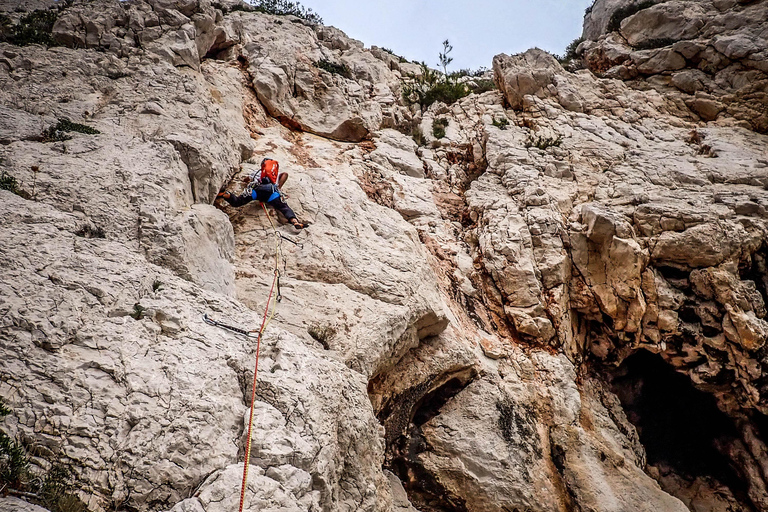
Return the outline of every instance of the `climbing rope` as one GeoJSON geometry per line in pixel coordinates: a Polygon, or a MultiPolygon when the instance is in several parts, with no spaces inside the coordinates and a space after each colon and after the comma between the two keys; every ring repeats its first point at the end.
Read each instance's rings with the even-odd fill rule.
{"type": "Polygon", "coordinates": [[[275,236],[275,258],[274,275],[266,303],[261,325],[258,330],[246,330],[211,319],[204,313],[203,318],[204,322],[257,340],[255,366],[252,387],[251,402],[244,462],[244,469],[240,497],[239,512],[243,512],[247,484],[252,435],[254,407],[261,339],[265,330],[274,317],[277,303],[282,301],[280,286],[280,272],[279,265],[281,257],[281,243],[284,238],[293,243],[297,243],[281,235],[270,216],[264,204],[260,203],[269,221],[275,236]],[[275,300],[271,301],[274,294],[275,300]]]}
{"type": "Polygon", "coordinates": [[[254,409],[260,346],[261,339],[264,331],[274,316],[277,302],[280,302],[282,298],[280,291],[279,282],[280,272],[279,267],[281,243],[281,237],[264,204],[260,203],[272,227],[276,239],[275,252],[275,262],[274,275],[267,301],[261,327],[258,332],[256,352],[256,359],[253,379],[247,438],[244,461],[244,467],[240,498],[239,512],[243,511],[248,476],[249,462],[251,449],[253,418],[253,413],[254,409]],[[276,286],[277,288],[277,295],[270,314],[270,303],[276,286]]]}

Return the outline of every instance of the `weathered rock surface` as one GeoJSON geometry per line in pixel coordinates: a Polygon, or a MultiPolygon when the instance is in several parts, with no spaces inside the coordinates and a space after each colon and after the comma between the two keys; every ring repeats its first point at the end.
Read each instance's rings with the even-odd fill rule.
{"type": "MultiPolygon", "coordinates": [[[[586,20],[583,55],[590,69],[570,73],[540,49],[493,59],[497,90],[419,112],[400,105],[399,79],[410,67],[380,48],[365,48],[336,29],[234,8],[236,2],[76,2],[60,13],[53,35],[72,48],[0,47],[0,167],[20,182],[20,194],[0,190],[0,361],[0,395],[13,409],[2,427],[46,460],[58,460],[73,467],[79,494],[91,510],[214,512],[238,506],[255,355],[254,340],[203,323],[203,313],[252,330],[259,326],[273,278],[275,244],[279,244],[280,302],[261,343],[247,510],[309,511],[601,511],[768,510],[765,416],[768,412],[766,296],[768,141],[762,131],[762,50],[764,1],[663,2],[627,15],[610,34],[607,28],[625,0],[596,2],[586,20]],[[632,357],[647,351],[705,395],[725,427],[694,452],[715,453],[728,478],[657,456],[643,428],[660,411],[637,411],[645,386],[619,387],[632,357]],[[219,189],[237,190],[265,156],[276,158],[290,176],[282,192],[309,229],[295,233],[280,217],[253,204],[235,209],[214,202],[219,189]],[[97,128],[100,134],[70,133],[68,141],[44,132],[65,118],[97,128]],[[421,147],[398,130],[420,125],[428,142],[421,147]],[[430,134],[435,118],[447,120],[445,138],[430,134]],[[320,61],[347,66],[341,75],[317,67],[320,61]]],[[[35,510],[23,501],[5,498],[0,508],[35,510]]]]}
{"type": "Polygon", "coordinates": [[[583,37],[588,41],[581,48],[587,66],[594,71],[608,76],[627,80],[650,77],[644,84],[676,97],[701,119],[707,121],[728,117],[735,118],[763,133],[768,130],[768,23],[768,4],[764,1],[695,1],[637,2],[633,0],[597,0],[585,17],[583,37]]]}

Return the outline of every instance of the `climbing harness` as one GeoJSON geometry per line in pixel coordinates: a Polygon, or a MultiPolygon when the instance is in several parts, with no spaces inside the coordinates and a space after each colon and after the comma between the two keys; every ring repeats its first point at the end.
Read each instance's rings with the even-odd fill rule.
{"type": "Polygon", "coordinates": [[[253,419],[257,381],[257,377],[261,339],[266,328],[274,317],[277,303],[282,301],[282,295],[280,289],[280,273],[279,264],[281,257],[281,240],[285,239],[295,244],[300,245],[284,236],[278,231],[267,210],[265,204],[260,203],[269,221],[275,236],[275,259],[274,276],[267,299],[261,325],[258,330],[246,330],[214,320],[204,314],[203,319],[205,323],[231,331],[257,340],[256,351],[256,358],[252,388],[251,401],[244,461],[244,467],[240,498],[239,512],[243,512],[247,484],[252,435],[253,419]],[[275,302],[272,300],[274,294],[275,302]]]}

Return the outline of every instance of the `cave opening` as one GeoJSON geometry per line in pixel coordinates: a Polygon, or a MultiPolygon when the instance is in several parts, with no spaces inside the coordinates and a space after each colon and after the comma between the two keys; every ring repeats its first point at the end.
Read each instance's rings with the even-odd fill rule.
{"type": "MultiPolygon", "coordinates": [[[[689,483],[701,477],[729,488],[734,498],[743,504],[748,504],[747,483],[727,455],[728,447],[740,437],[733,420],[717,408],[714,397],[695,388],[687,376],[678,372],[659,355],[641,349],[626,359],[610,376],[611,388],[620,400],[628,418],[635,426],[646,452],[648,466],[670,470],[689,483]]],[[[674,490],[664,489],[674,495],[674,490]]]]}
{"type": "Polygon", "coordinates": [[[447,375],[437,376],[410,388],[396,396],[390,398],[383,403],[377,416],[387,430],[387,444],[384,468],[392,472],[400,479],[409,499],[417,509],[423,512],[467,512],[466,502],[459,496],[454,495],[424,463],[432,448],[422,429],[430,420],[440,415],[444,407],[455,397],[470,384],[476,375],[474,369],[470,368],[447,375]]]}

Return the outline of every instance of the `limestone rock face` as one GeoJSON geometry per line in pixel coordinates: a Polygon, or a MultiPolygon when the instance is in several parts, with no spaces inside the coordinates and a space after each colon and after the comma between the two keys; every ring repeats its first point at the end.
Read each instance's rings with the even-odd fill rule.
{"type": "Polygon", "coordinates": [[[53,29],[54,40],[67,46],[81,48],[99,48],[121,57],[135,56],[145,51],[173,65],[199,70],[204,59],[220,55],[228,60],[237,57],[247,66],[254,91],[270,113],[286,125],[338,140],[359,141],[382,127],[395,127],[409,121],[409,111],[398,104],[400,71],[386,52],[372,52],[332,27],[313,27],[296,18],[286,18],[251,12],[234,2],[214,3],[194,0],[177,4],[173,2],[145,1],[126,4],[109,0],[100,0],[95,3],[76,3],[59,14],[53,29]]]}
{"type": "MultiPolygon", "coordinates": [[[[13,410],[1,427],[35,453],[35,472],[58,460],[72,468],[76,492],[91,511],[214,512],[234,509],[239,501],[257,346],[255,339],[204,322],[203,315],[249,331],[258,329],[273,291],[260,348],[246,510],[411,512],[418,510],[510,511],[768,511],[766,473],[768,228],[768,139],[761,132],[765,1],[658,2],[635,10],[625,0],[598,0],[585,20],[584,69],[572,73],[540,49],[493,61],[496,90],[418,112],[401,105],[399,79],[417,70],[379,47],[369,49],[332,27],[313,26],[298,18],[251,12],[236,1],[76,2],[59,12],[53,35],[70,47],[0,46],[0,170],[17,181],[17,189],[0,191],[0,396],[13,410]],[[671,415],[655,408],[639,409],[656,374],[632,382],[632,360],[646,353],[705,398],[718,420],[669,427],[683,432],[721,426],[684,461],[660,452],[646,427],[671,415]],[[275,158],[289,177],[281,192],[308,229],[296,232],[279,214],[254,202],[235,209],[216,197],[223,188],[238,194],[263,157],[275,158]],[[445,136],[436,140],[430,127],[436,119],[446,120],[445,136]],[[417,125],[427,135],[421,145],[405,134],[417,125]],[[98,129],[68,132],[66,120],[98,129]]],[[[39,512],[37,506],[6,496],[0,509],[39,512]]],[[[696,418],[696,403],[679,405],[696,418]]]]}
{"type": "Polygon", "coordinates": [[[675,95],[696,115],[706,122],[727,115],[743,121],[764,134],[768,128],[766,109],[768,102],[768,41],[766,37],[768,6],[765,1],[745,2],[735,0],[694,2],[690,1],[645,2],[597,0],[586,16],[583,35],[587,42],[584,47],[584,60],[591,70],[613,78],[630,79],[651,76],[648,84],[667,94],[675,95]],[[624,51],[616,52],[617,43],[624,51]]]}

